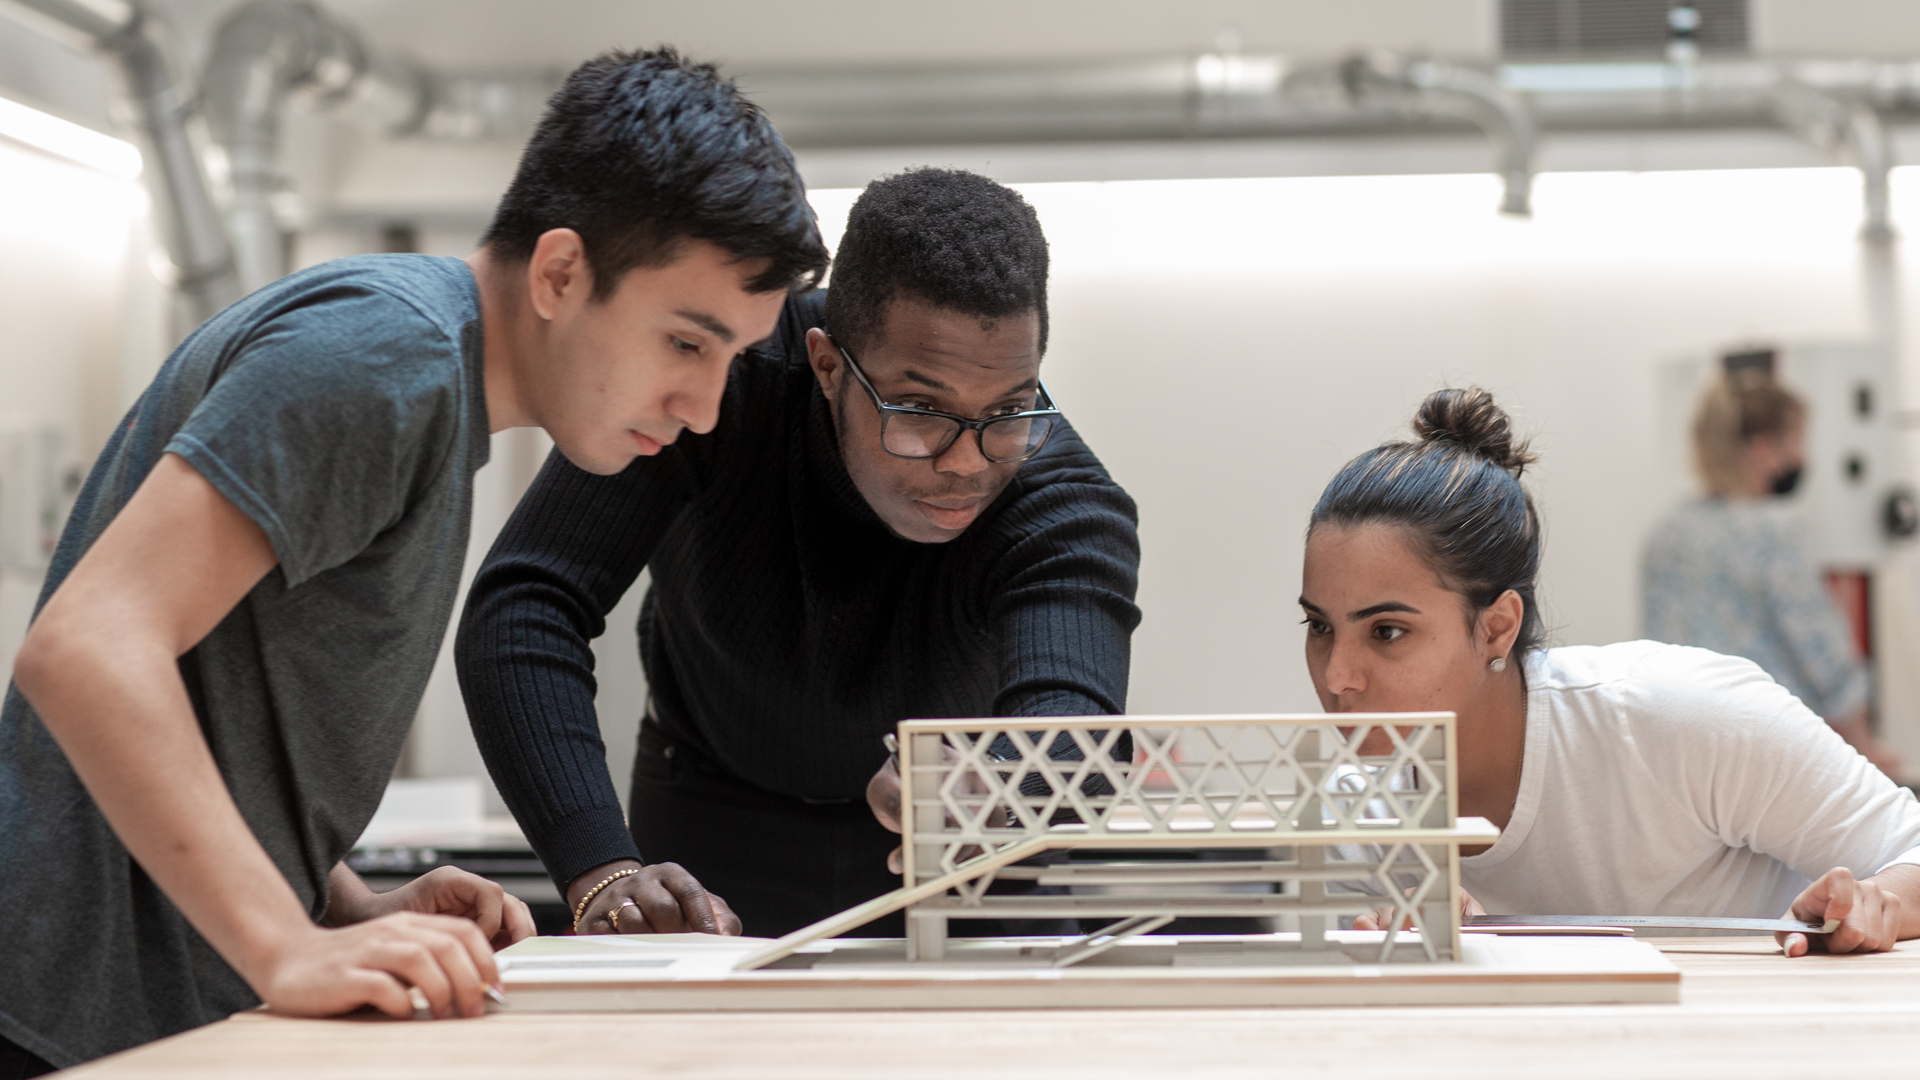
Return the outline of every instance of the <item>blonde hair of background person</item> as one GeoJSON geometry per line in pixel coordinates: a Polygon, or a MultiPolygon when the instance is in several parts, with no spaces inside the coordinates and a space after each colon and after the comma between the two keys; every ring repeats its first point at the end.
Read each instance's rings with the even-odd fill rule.
{"type": "MultiPolygon", "coordinates": [[[[1495,914],[1791,916],[1842,922],[1832,935],[1783,934],[1785,953],[1872,951],[1920,934],[1920,803],[1853,751],[1818,717],[1751,662],[1699,649],[1640,641],[1597,647],[1546,648],[1536,598],[1542,532],[1537,510],[1518,477],[1532,458],[1489,393],[1446,389],[1428,397],[1414,420],[1415,441],[1388,443],[1354,459],[1332,479],[1312,513],[1303,564],[1306,662],[1326,711],[1452,711],[1458,720],[1458,811],[1490,819],[1504,831],[1495,845],[1462,853],[1461,880],[1469,899],[1495,914]]],[[[1379,917],[1362,917],[1356,927],[1377,928],[1379,917]]]]}
{"type": "Polygon", "coordinates": [[[1775,497],[1791,493],[1802,474],[1808,410],[1800,398],[1777,381],[1769,370],[1748,368],[1731,371],[1707,388],[1694,415],[1692,458],[1705,496],[1671,509],[1649,534],[1643,557],[1645,637],[1750,658],[1822,716],[1851,744],[1891,776],[1901,769],[1899,758],[1873,738],[1868,716],[1872,682],[1845,618],[1823,585],[1820,572],[1806,553],[1794,516],[1775,497]]]}
{"type": "Polygon", "coordinates": [[[1804,462],[1804,437],[1808,412],[1802,400],[1766,373],[1747,369],[1716,380],[1702,397],[1693,420],[1693,466],[1707,495],[1720,498],[1763,498],[1776,493],[1776,485],[1790,476],[1795,483],[1804,462]]]}

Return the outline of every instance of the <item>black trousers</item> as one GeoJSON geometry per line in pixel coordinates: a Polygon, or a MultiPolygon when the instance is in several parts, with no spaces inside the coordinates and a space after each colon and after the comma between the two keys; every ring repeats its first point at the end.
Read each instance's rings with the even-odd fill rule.
{"type": "MultiPolygon", "coordinates": [[[[900,877],[887,871],[886,858],[901,838],[880,825],[863,798],[818,803],[769,792],[737,779],[686,745],[673,743],[652,719],[641,724],[628,813],[631,832],[646,862],[676,862],[726,901],[741,918],[745,935],[777,937],[900,887],[900,877]]],[[[1077,920],[955,920],[949,925],[952,936],[1010,936],[1079,933],[1077,920]]],[[[905,917],[897,913],[870,922],[853,936],[903,937],[905,917]]],[[[1061,890],[1015,881],[996,881],[990,893],[1056,894],[1061,890]]]]}
{"type": "Polygon", "coordinates": [[[0,1080],[30,1080],[56,1071],[54,1066],[0,1035],[0,1080]]]}

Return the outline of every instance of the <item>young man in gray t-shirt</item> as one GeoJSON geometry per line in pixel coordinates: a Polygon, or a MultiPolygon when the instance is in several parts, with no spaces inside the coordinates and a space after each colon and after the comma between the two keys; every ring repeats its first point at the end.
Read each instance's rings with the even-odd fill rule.
{"type": "MultiPolygon", "coordinates": [[[[416,987],[439,1016],[476,1015],[495,973],[491,949],[532,932],[525,908],[491,883],[451,870],[378,896],[340,863],[379,803],[450,618],[467,543],[473,473],[486,461],[490,431],[541,425],[574,465],[605,475],[715,422],[731,359],[771,331],[789,290],[816,282],[827,261],[791,157],[762,116],[712,71],[666,52],[606,55],[579,68],[551,103],[480,251],[467,260],[371,255],[329,263],[276,282],[207,322],[179,347],[99,457],[64,534],[0,716],[0,1052],[16,1070],[71,1065],[267,1002],[279,1011],[320,1016],[369,1005],[403,1017],[416,987]]],[[[673,867],[647,872],[708,929],[723,910],[673,867]]]]}

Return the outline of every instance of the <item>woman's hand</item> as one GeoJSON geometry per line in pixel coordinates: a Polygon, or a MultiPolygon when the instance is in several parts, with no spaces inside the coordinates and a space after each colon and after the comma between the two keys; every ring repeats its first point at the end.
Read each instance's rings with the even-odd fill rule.
{"type": "Polygon", "coordinates": [[[374,893],[355,876],[338,867],[333,877],[327,920],[333,926],[352,925],[400,912],[455,916],[471,920],[496,950],[533,935],[536,929],[526,903],[506,893],[500,884],[453,867],[440,867],[398,888],[385,893],[374,893]]]}
{"type": "MultiPolygon", "coordinates": [[[[1390,906],[1382,906],[1369,913],[1356,916],[1353,925],[1354,930],[1380,930],[1393,920],[1396,909],[1390,906]]],[[[1460,894],[1461,900],[1461,916],[1463,920],[1468,917],[1487,914],[1481,905],[1463,889],[1460,894]]],[[[1406,919],[1399,929],[1404,930],[1413,928],[1411,919],[1406,919]]],[[[1413,890],[1409,889],[1403,893],[1410,896],[1413,890]]]]}
{"type": "Polygon", "coordinates": [[[1904,936],[1913,936],[1907,923],[1917,914],[1911,899],[1920,883],[1920,867],[1899,864],[1865,880],[1856,880],[1846,867],[1833,868],[1796,897],[1786,917],[1819,923],[1839,919],[1840,925],[1828,935],[1787,932],[1775,934],[1787,957],[1804,956],[1817,941],[1827,953],[1885,951],[1904,936]]]}

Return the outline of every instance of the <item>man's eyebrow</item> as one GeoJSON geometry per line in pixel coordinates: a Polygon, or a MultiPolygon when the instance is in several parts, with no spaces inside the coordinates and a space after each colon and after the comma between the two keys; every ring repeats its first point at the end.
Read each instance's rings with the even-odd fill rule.
{"type": "MultiPolygon", "coordinates": [[[[918,383],[929,388],[947,392],[954,392],[950,386],[917,371],[910,369],[901,373],[901,378],[918,383]]],[[[1001,396],[1012,396],[1035,388],[1038,384],[1037,376],[1023,380],[1001,396]]]]}
{"type": "Polygon", "coordinates": [[[901,374],[901,378],[935,389],[951,393],[953,389],[949,386],[930,377],[922,374],[912,369],[908,369],[901,374]]]}
{"type": "Polygon", "coordinates": [[[678,310],[674,315],[685,319],[716,335],[725,343],[731,344],[736,340],[737,334],[725,322],[714,316],[703,312],[688,310],[678,310]]]}

